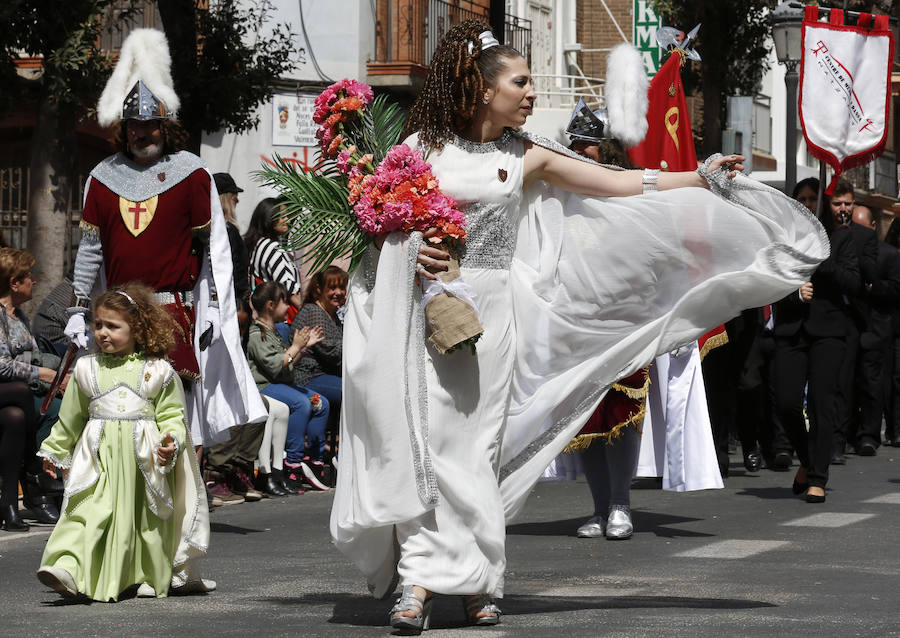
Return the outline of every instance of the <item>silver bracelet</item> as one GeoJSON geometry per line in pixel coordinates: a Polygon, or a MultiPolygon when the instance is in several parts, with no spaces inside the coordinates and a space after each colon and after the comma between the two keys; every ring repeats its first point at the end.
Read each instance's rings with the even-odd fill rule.
{"type": "Polygon", "coordinates": [[[658,189],[658,181],[659,169],[644,169],[642,176],[642,191],[644,194],[657,191],[658,189]]]}

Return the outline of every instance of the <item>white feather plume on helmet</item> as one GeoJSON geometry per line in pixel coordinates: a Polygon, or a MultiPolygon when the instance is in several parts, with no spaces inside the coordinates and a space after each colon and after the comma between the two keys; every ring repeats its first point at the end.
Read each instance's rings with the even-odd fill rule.
{"type": "Polygon", "coordinates": [[[627,147],[634,147],[643,140],[648,131],[647,113],[649,102],[648,92],[649,82],[639,51],[631,44],[623,43],[613,48],[607,59],[607,70],[605,96],[611,134],[627,147]]]}
{"type": "Polygon", "coordinates": [[[180,101],[174,90],[171,72],[171,59],[167,39],[162,31],[147,28],[133,30],[123,43],[120,53],[120,58],[101,95],[97,107],[97,118],[100,125],[104,127],[110,126],[123,119],[123,109],[126,99],[137,91],[139,99],[143,92],[148,91],[162,107],[155,110],[153,115],[138,119],[158,119],[173,118],[180,105],[180,101]]]}

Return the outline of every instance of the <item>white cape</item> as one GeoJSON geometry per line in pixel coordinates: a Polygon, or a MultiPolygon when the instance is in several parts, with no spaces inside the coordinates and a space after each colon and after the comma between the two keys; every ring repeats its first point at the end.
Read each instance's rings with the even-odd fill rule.
{"type": "MultiPolygon", "coordinates": [[[[568,193],[539,182],[525,190],[517,221],[517,239],[509,276],[515,334],[512,385],[507,396],[495,397],[506,406],[506,421],[496,460],[497,474],[507,520],[519,511],[542,472],[584,424],[611,384],[650,363],[656,356],[693,341],[743,309],[771,303],[803,285],[830,250],[823,227],[804,208],[777,191],[740,176],[727,185],[722,174],[714,185],[719,195],[697,187],[624,198],[591,198],[568,193]]],[[[434,508],[440,498],[434,468],[440,454],[429,449],[429,427],[453,428],[453,423],[429,424],[424,324],[420,307],[421,291],[414,281],[418,238],[391,234],[378,256],[373,249],[351,279],[344,335],[344,394],[338,486],[330,524],[336,544],[366,575],[376,596],[388,591],[395,564],[394,524],[415,518],[434,508]]]]}

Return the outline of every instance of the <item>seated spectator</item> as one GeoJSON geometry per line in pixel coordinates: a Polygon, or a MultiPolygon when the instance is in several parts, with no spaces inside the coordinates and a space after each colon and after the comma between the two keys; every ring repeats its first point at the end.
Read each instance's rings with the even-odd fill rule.
{"type": "MultiPolygon", "coordinates": [[[[74,292],[71,276],[63,279],[43,300],[35,313],[32,327],[36,341],[42,352],[53,353],[63,357],[70,341],[63,331],[69,318],[67,309],[70,305],[74,292]]],[[[86,315],[85,320],[86,324],[90,325],[90,318],[86,315]]]]}
{"type": "MultiPolygon", "coordinates": [[[[289,229],[287,220],[283,214],[283,207],[276,198],[268,198],[261,201],[253,212],[244,241],[249,254],[250,274],[253,281],[257,285],[265,281],[272,281],[281,284],[288,292],[288,302],[291,307],[287,315],[289,324],[294,313],[302,307],[301,288],[301,276],[295,264],[288,253],[279,245],[279,240],[289,229]]],[[[287,333],[280,333],[285,338],[287,333]]]]}
{"type": "MultiPolygon", "coordinates": [[[[297,326],[321,327],[324,340],[308,349],[308,356],[303,357],[294,367],[294,384],[308,388],[324,396],[330,404],[329,432],[336,437],[342,396],[341,368],[342,364],[342,325],[338,317],[338,310],[345,304],[348,275],[344,270],[336,266],[329,266],[326,270],[313,276],[302,307],[294,320],[295,332],[297,326]]],[[[336,453],[333,445],[331,452],[336,453]]]]}
{"type": "MultiPolygon", "coordinates": [[[[0,382],[22,382],[27,384],[32,394],[34,414],[38,415],[35,422],[35,451],[48,435],[51,427],[56,422],[61,400],[58,396],[54,398],[46,415],[39,416],[39,408],[55,376],[60,360],[59,356],[41,352],[29,328],[27,319],[19,306],[32,298],[33,287],[37,282],[33,279],[32,270],[35,261],[33,256],[25,251],[9,248],[0,248],[0,303],[3,307],[0,317],[0,382]]],[[[40,522],[53,523],[58,521],[59,511],[54,497],[63,490],[61,483],[49,478],[40,470],[36,473],[29,471],[31,461],[26,458],[26,469],[22,478],[24,503],[40,522]]],[[[60,392],[64,391],[68,376],[60,387],[60,392]]]]}
{"type": "Polygon", "coordinates": [[[0,478],[2,478],[2,491],[0,491],[0,528],[12,532],[27,532],[30,526],[22,520],[18,508],[18,488],[20,469],[24,465],[31,475],[41,476],[41,460],[36,456],[34,402],[31,392],[26,384],[22,382],[0,383],[0,478]]]}
{"type": "Polygon", "coordinates": [[[275,324],[283,320],[287,311],[287,291],[278,283],[267,281],[258,286],[251,295],[251,303],[258,317],[250,327],[247,352],[251,370],[262,394],[287,404],[290,412],[285,450],[285,485],[294,492],[307,484],[316,489],[329,489],[321,480],[326,427],[329,413],[329,404],[326,398],[306,388],[293,385],[293,369],[296,362],[308,355],[307,349],[321,342],[323,338],[321,327],[304,328],[295,332],[290,344],[286,344],[275,329],[275,324]]]}

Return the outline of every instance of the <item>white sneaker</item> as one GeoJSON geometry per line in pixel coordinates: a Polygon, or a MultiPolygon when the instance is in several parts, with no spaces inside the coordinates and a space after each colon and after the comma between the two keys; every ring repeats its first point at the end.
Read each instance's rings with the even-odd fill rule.
{"type": "Polygon", "coordinates": [[[578,537],[585,538],[594,538],[604,536],[604,519],[600,516],[593,516],[577,529],[576,534],[578,537]]]}
{"type": "Polygon", "coordinates": [[[202,579],[191,580],[180,586],[176,587],[171,587],[169,593],[172,595],[187,595],[201,593],[208,593],[216,590],[217,586],[216,582],[213,579],[202,579]]]}
{"type": "Polygon", "coordinates": [[[142,583],[138,588],[136,594],[137,598],[156,598],[156,593],[154,588],[147,583],[142,583]]]}
{"type": "Polygon", "coordinates": [[[37,572],[37,578],[41,583],[59,593],[65,597],[74,597],[78,595],[77,587],[71,574],[65,569],[49,566],[43,566],[37,572]]]}

